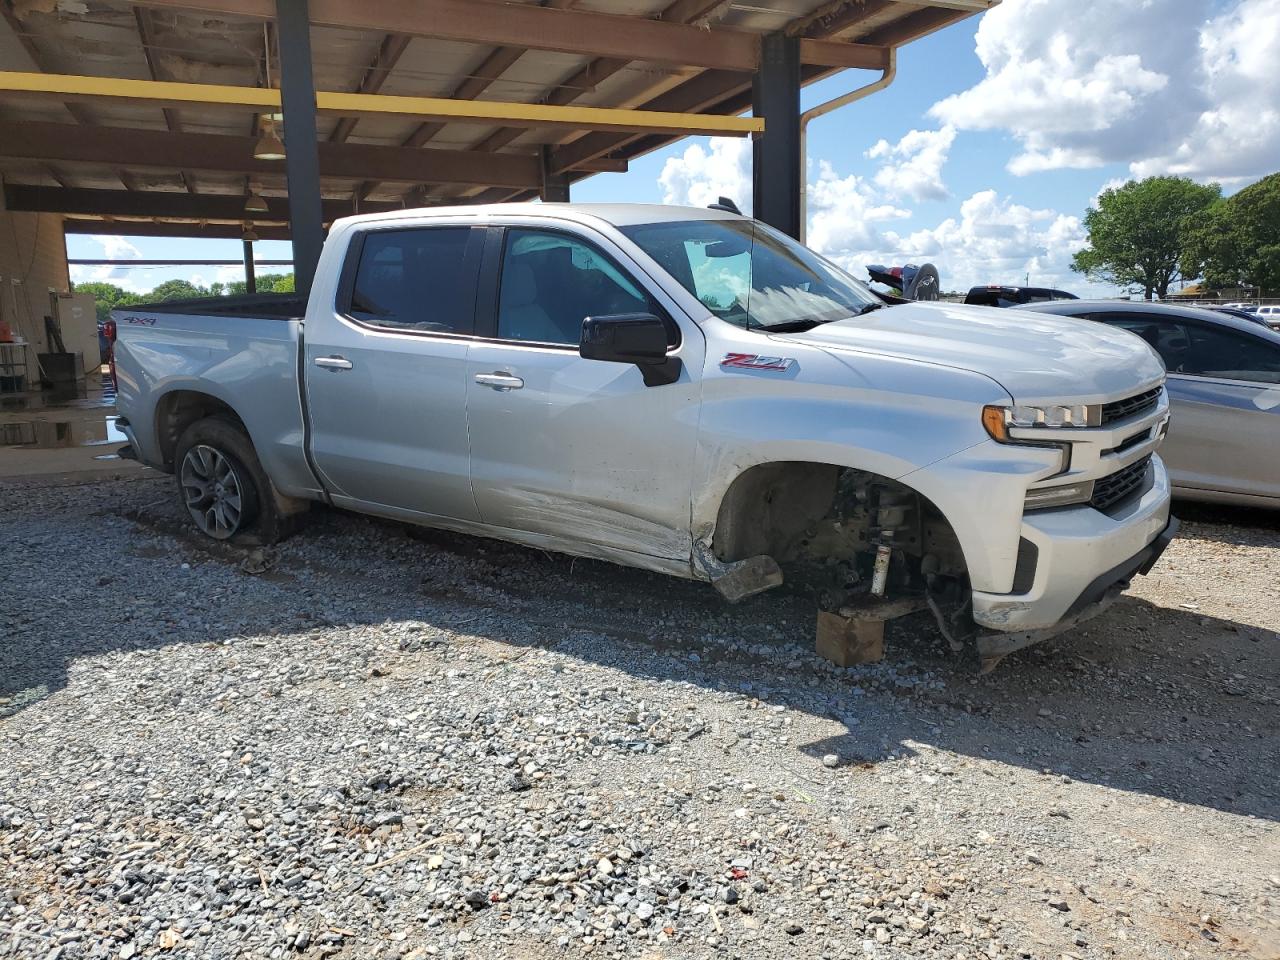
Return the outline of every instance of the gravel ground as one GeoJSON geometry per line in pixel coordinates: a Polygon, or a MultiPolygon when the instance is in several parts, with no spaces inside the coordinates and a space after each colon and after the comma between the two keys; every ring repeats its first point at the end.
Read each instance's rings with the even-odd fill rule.
{"type": "Polygon", "coordinates": [[[0,957],[46,957],[667,957],[1280,958],[1280,593],[1280,518],[1198,509],[1155,572],[1105,616],[1070,636],[1011,657],[986,677],[949,655],[918,618],[891,628],[886,662],[842,671],[812,655],[812,610],[783,592],[728,608],[705,586],[470,538],[417,531],[336,512],[318,512],[303,534],[265,553],[223,547],[189,536],[166,478],[147,477],[68,486],[0,486],[0,957]]]}

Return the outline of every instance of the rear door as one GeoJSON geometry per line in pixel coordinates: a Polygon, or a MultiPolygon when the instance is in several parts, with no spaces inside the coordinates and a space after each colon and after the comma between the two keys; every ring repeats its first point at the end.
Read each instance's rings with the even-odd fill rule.
{"type": "Polygon", "coordinates": [[[1176,486],[1190,488],[1280,498],[1280,373],[1280,348],[1262,337],[1254,337],[1229,327],[1148,314],[1105,314],[1096,318],[1141,335],[1161,355],[1168,371],[1167,387],[1172,407],[1169,433],[1160,451],[1176,486]]]}
{"type": "Polygon", "coordinates": [[[462,223],[400,228],[394,222],[364,231],[353,239],[331,316],[309,326],[305,334],[305,385],[311,428],[310,446],[316,467],[337,502],[394,515],[404,513],[475,521],[479,516],[470,490],[465,408],[467,351],[474,333],[476,289],[485,228],[462,223]]]}
{"type": "Polygon", "coordinates": [[[664,558],[689,557],[690,495],[700,389],[696,376],[703,366],[704,340],[696,325],[679,315],[674,303],[607,238],[585,235],[551,223],[492,228],[480,314],[481,334],[469,354],[467,383],[473,489],[481,515],[487,524],[664,558]],[[577,351],[584,317],[652,311],[668,319],[673,353],[683,360],[683,371],[675,383],[648,387],[635,365],[581,359],[577,351]]]}

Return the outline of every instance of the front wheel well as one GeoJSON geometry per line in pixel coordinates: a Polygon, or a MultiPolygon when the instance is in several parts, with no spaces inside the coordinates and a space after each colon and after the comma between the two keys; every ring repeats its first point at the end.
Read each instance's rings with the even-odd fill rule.
{"type": "Polygon", "coordinates": [[[231,421],[247,434],[243,421],[231,406],[218,398],[198,391],[177,390],[163,395],[157,407],[155,423],[162,463],[167,471],[173,471],[178,440],[190,425],[206,417],[220,416],[231,421]]]}
{"type": "Polygon", "coordinates": [[[963,552],[951,524],[931,500],[900,481],[863,470],[831,464],[789,461],[755,465],[736,477],[720,503],[711,550],[720,561],[728,563],[764,554],[773,558],[783,570],[789,583],[811,587],[822,596],[822,605],[837,607],[868,591],[876,548],[887,544],[900,559],[892,568],[891,586],[895,589],[919,589],[938,575],[961,585],[968,577],[963,552]]]}

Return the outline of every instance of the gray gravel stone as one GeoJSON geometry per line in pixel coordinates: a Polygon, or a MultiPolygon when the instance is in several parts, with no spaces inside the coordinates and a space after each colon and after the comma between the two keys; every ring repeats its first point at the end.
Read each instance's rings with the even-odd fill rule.
{"type": "Polygon", "coordinates": [[[189,538],[168,479],[8,490],[1,483],[0,541],[8,545],[0,596],[0,957],[306,957],[681,958],[703,956],[986,959],[1077,954],[1179,960],[1271,934],[1280,888],[1275,872],[1276,632],[1252,621],[1280,622],[1270,586],[1280,540],[1276,533],[1194,523],[1131,598],[1071,637],[1016,655],[982,678],[938,644],[926,619],[893,625],[887,660],[842,671],[812,655],[812,605],[803,595],[777,592],[728,608],[702,585],[445,534],[407,534],[392,524],[318,510],[303,534],[263,552],[258,573],[241,567],[248,551],[189,538]],[[1222,580],[1219,602],[1203,595],[1208,571],[1222,580]],[[1165,933],[1181,923],[1193,934],[1172,945],[1165,933]],[[1193,623],[1177,614],[1183,601],[1200,604],[1193,623]]]}

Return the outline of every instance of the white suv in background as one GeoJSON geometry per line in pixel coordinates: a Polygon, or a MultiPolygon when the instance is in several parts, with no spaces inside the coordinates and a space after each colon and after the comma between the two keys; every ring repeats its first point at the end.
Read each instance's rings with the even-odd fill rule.
{"type": "Polygon", "coordinates": [[[1257,317],[1264,320],[1271,328],[1280,330],[1280,305],[1264,305],[1258,307],[1255,313],[1257,317]]]}

